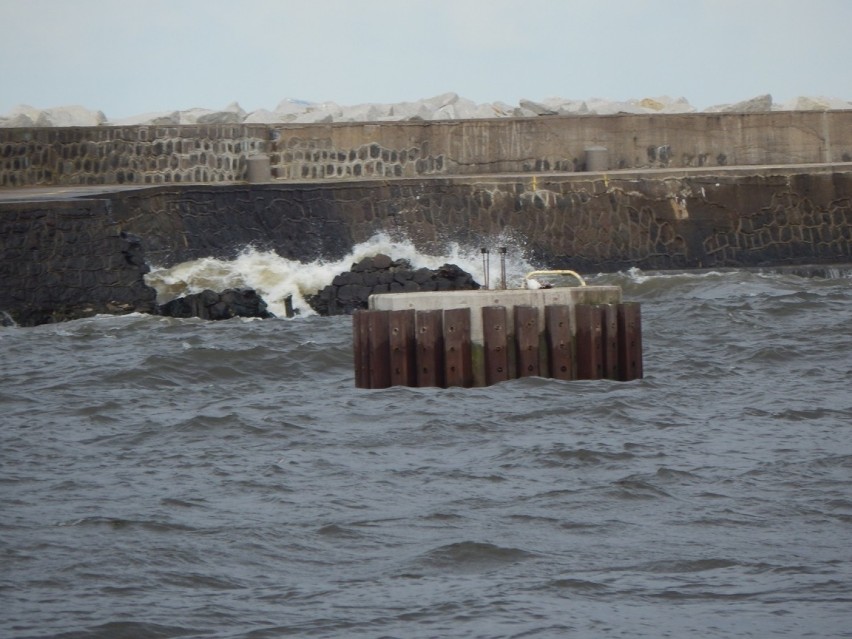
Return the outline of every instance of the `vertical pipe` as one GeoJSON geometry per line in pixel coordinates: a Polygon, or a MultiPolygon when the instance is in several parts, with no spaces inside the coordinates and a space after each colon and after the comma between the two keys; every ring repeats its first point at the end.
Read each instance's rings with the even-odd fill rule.
{"type": "Polygon", "coordinates": [[[506,274],[506,259],[507,247],[500,247],[501,265],[501,289],[507,289],[506,274]]]}
{"type": "Polygon", "coordinates": [[[489,254],[489,250],[484,247],[481,250],[483,258],[484,287],[486,290],[489,289],[489,277],[490,273],[489,254]]]}

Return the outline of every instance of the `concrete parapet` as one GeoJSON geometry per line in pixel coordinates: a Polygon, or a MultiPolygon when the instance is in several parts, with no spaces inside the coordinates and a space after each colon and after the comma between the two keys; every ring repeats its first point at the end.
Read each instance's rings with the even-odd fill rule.
{"type": "MultiPolygon", "coordinates": [[[[473,310],[471,317],[470,338],[473,343],[482,345],[483,341],[482,309],[487,306],[500,306],[511,308],[518,306],[532,306],[540,309],[539,330],[544,331],[544,319],[543,310],[545,306],[562,305],[572,308],[572,318],[574,306],[585,304],[612,304],[621,302],[621,288],[616,286],[583,286],[533,290],[523,289],[452,291],[436,293],[430,292],[392,293],[370,296],[369,310],[434,310],[450,308],[469,308],[473,310]]],[[[514,326],[509,319],[509,329],[513,331],[514,326]]]]}

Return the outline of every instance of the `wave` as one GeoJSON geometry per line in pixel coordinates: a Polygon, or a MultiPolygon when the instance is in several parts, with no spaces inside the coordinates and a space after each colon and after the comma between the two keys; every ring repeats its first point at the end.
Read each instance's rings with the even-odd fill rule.
{"type": "MultiPolygon", "coordinates": [[[[386,254],[395,259],[407,259],[414,268],[437,268],[447,263],[452,263],[472,274],[477,282],[498,281],[487,277],[481,248],[451,243],[441,255],[420,252],[409,240],[395,240],[383,232],[353,247],[350,253],[338,260],[330,261],[319,259],[308,264],[285,258],[272,251],[262,251],[250,246],[244,248],[232,261],[208,257],[167,267],[153,266],[145,278],[147,284],[157,290],[158,303],[162,304],[172,299],[208,289],[220,291],[230,288],[253,288],[265,299],[271,312],[280,317],[286,316],[284,303],[287,297],[292,296],[293,307],[302,315],[315,314],[305,299],[331,283],[335,276],[350,269],[354,263],[379,254],[386,254]]],[[[523,255],[523,247],[509,237],[495,238],[495,244],[509,246],[506,257],[506,278],[509,286],[520,286],[525,274],[535,269],[523,255]]],[[[499,264],[489,263],[489,271],[498,271],[499,264]]]]}

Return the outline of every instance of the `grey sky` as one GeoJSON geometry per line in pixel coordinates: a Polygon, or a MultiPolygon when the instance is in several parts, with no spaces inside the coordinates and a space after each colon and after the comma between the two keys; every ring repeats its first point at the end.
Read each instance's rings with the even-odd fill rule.
{"type": "Polygon", "coordinates": [[[741,100],[769,92],[778,103],[802,95],[852,99],[851,0],[228,0],[0,0],[0,115],[20,103],[42,108],[77,104],[104,111],[111,120],[147,112],[201,107],[220,108],[237,100],[246,111],[274,108],[285,97],[352,105],[360,103],[411,101],[451,91],[477,102],[539,100],[554,96],[573,99],[597,97],[615,100],[660,96],[685,97],[698,108],[741,100]]]}

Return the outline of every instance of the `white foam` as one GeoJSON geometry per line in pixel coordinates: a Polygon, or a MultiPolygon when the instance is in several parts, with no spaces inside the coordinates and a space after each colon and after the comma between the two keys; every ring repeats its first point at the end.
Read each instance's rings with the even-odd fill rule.
{"type": "MultiPolygon", "coordinates": [[[[349,254],[339,260],[304,263],[282,257],[273,251],[261,251],[248,247],[232,260],[204,258],[179,264],[168,268],[153,267],[145,278],[147,283],[157,290],[159,303],[207,289],[221,291],[230,288],[253,288],[267,302],[270,312],[279,317],[285,317],[285,299],[291,295],[293,306],[302,316],[315,314],[304,298],[316,293],[330,283],[338,273],[349,271],[353,264],[377,254],[385,254],[395,259],[406,259],[416,268],[435,269],[448,263],[453,264],[472,274],[475,280],[483,285],[485,281],[481,247],[467,247],[452,243],[442,255],[432,255],[421,252],[408,240],[395,240],[384,234],[378,234],[366,242],[356,245],[349,254]]],[[[498,248],[506,245],[506,277],[508,287],[521,286],[525,274],[534,269],[523,256],[523,248],[508,235],[494,239],[490,248],[490,288],[500,286],[500,265],[498,248]]]]}

